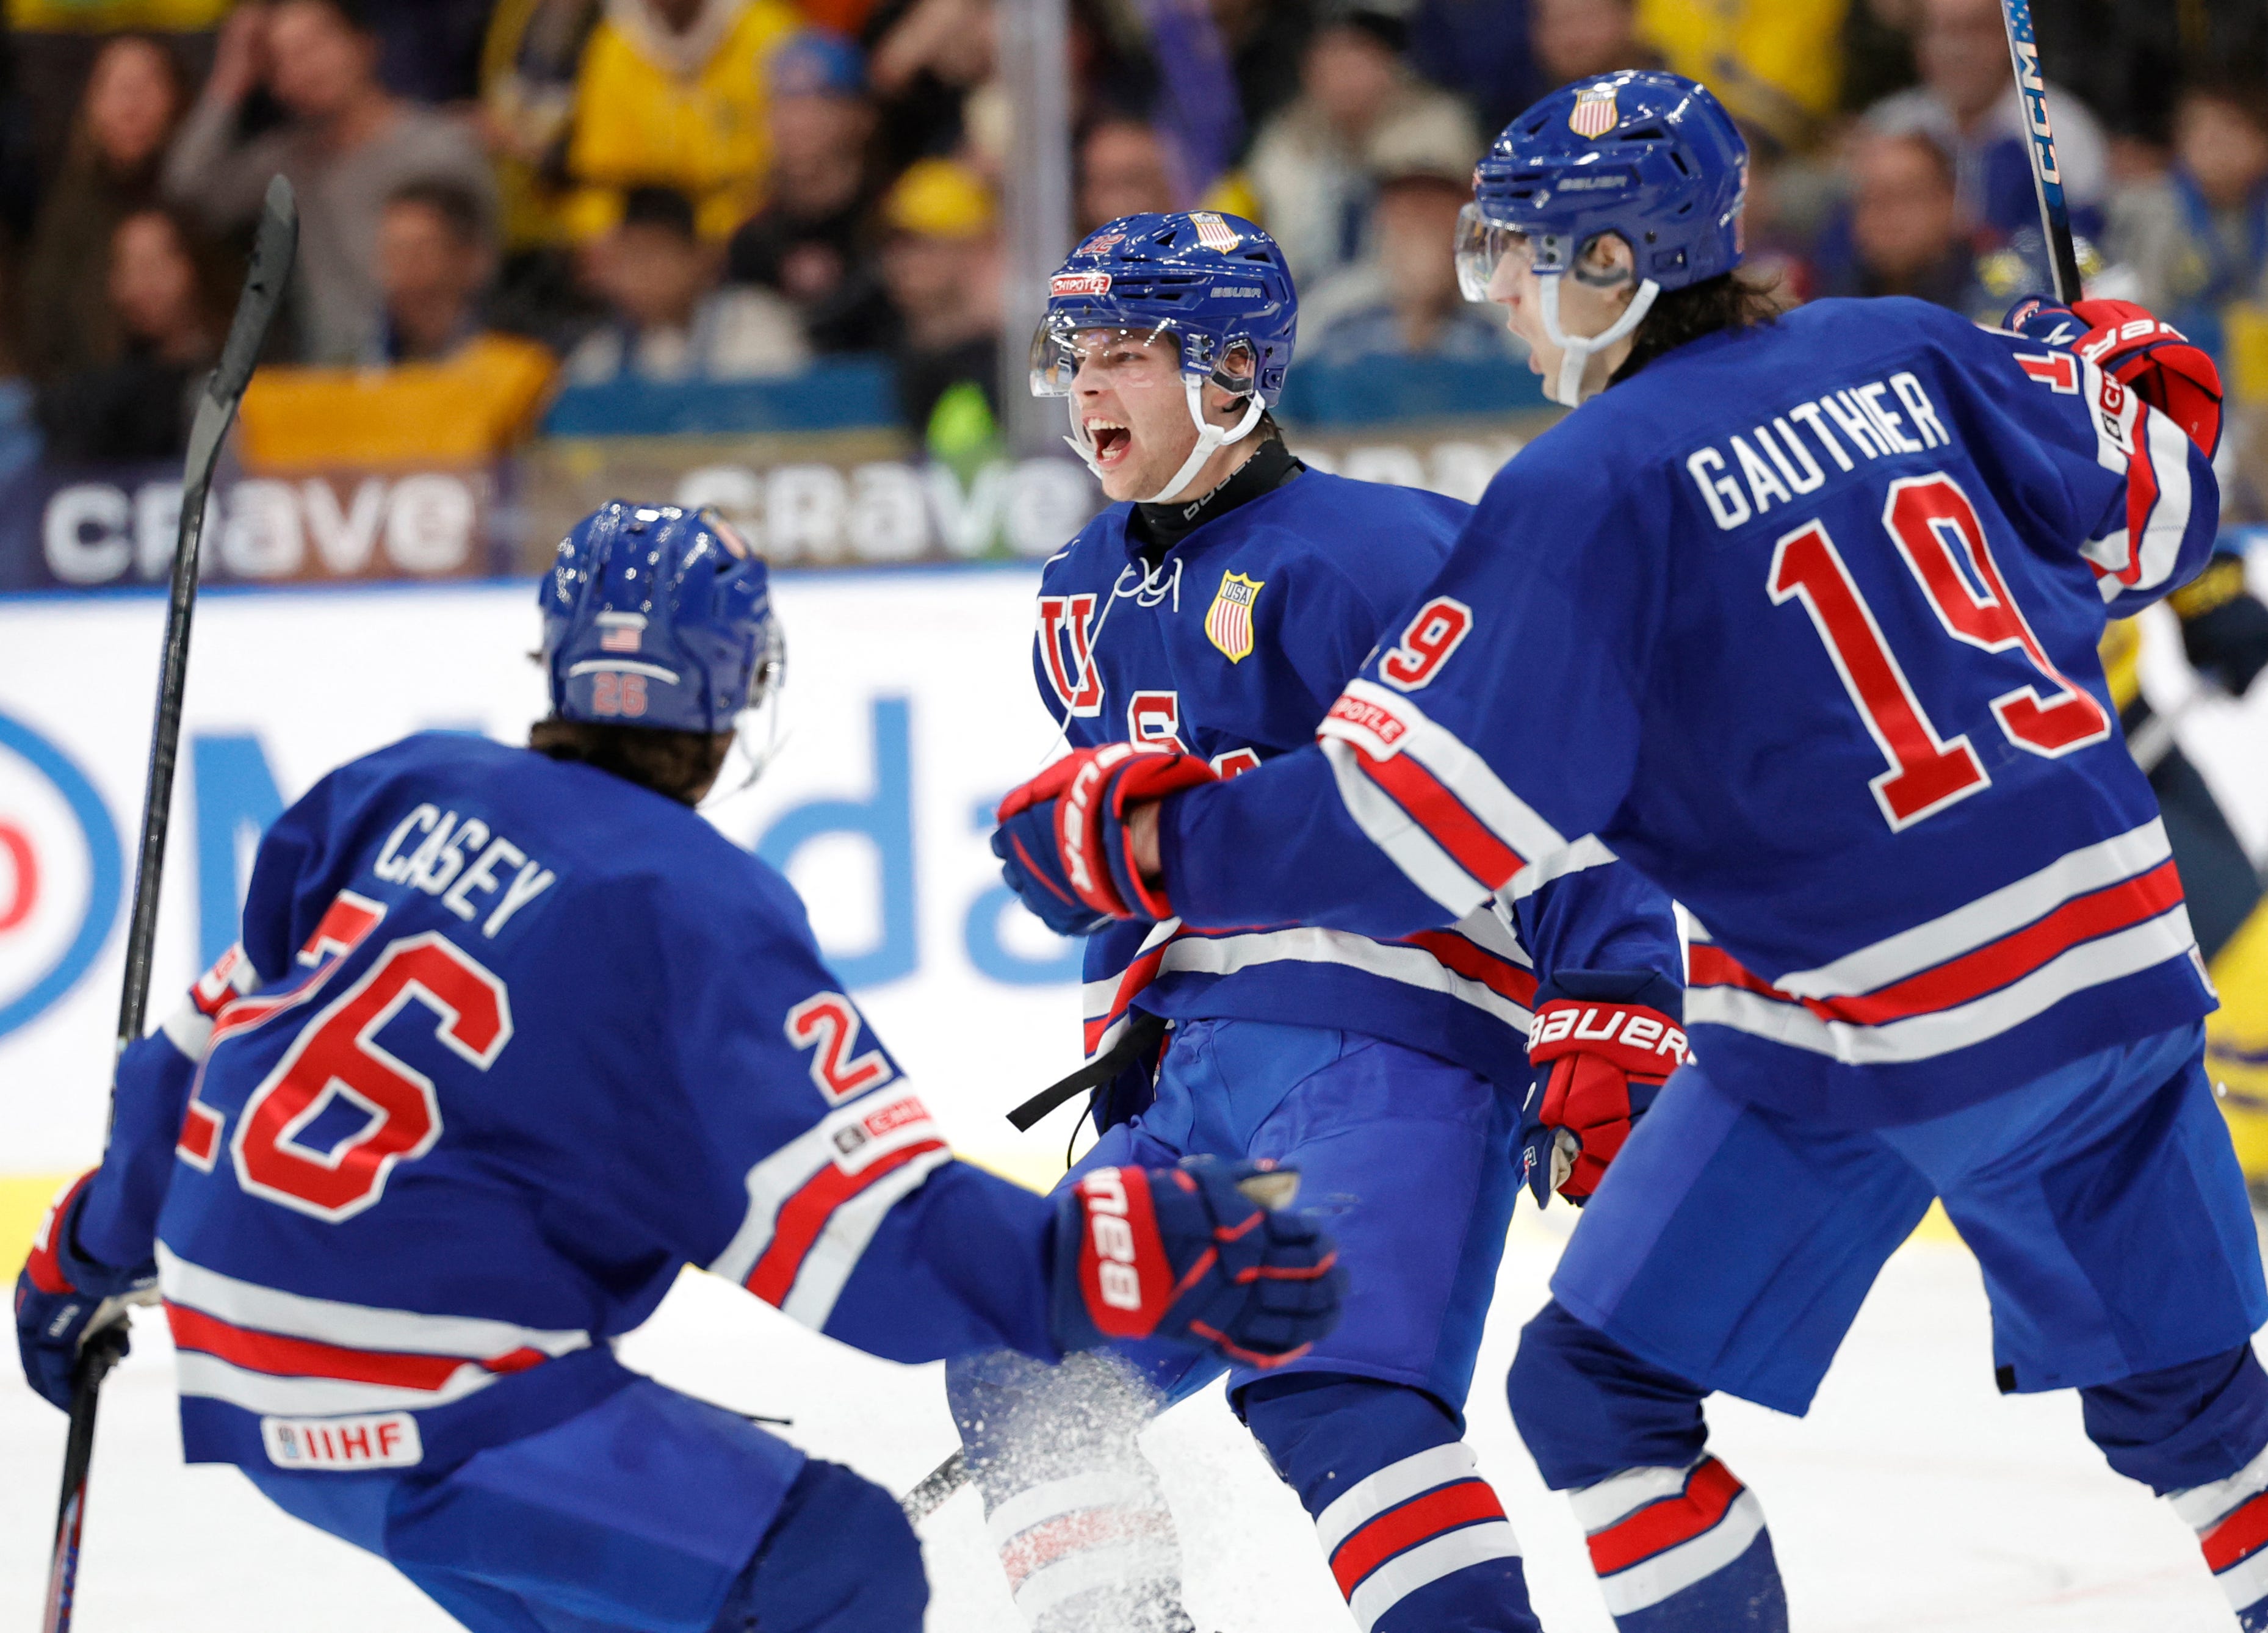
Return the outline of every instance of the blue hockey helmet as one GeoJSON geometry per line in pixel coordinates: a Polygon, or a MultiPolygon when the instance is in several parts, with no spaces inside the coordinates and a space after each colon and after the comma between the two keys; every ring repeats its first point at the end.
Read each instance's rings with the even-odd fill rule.
{"type": "Polygon", "coordinates": [[[767,567],[734,530],[714,513],[615,500],[584,519],[560,541],[554,565],[538,588],[543,622],[542,652],[553,710],[561,717],[585,722],[713,733],[734,730],[740,712],[761,704],[783,678],[784,644],[770,604],[767,567]]]}
{"type": "Polygon", "coordinates": [[[1568,354],[1555,398],[1571,405],[1589,355],[1631,333],[1661,291],[1681,288],[1734,269],[1743,257],[1742,213],[1748,179],[1748,147],[1731,117],[1704,85],[1667,71],[1626,70],[1579,79],[1542,99],[1507,126],[1476,168],[1475,199],[1460,218],[1456,256],[1461,285],[1468,299],[1484,302],[1498,262],[1515,244],[1525,245],[1543,283],[1542,306],[1547,332],[1568,354]],[[1631,247],[1640,286],[1618,323],[1599,336],[1565,338],[1558,327],[1557,280],[1596,238],[1608,232],[1620,236],[1631,247]]]}
{"type": "MultiPolygon", "coordinates": [[[[1083,336],[1103,331],[1175,342],[1184,389],[1199,441],[1181,472],[1153,499],[1170,498],[1218,447],[1247,436],[1280,394],[1294,349],[1298,302],[1290,272],[1276,240],[1256,225],[1234,215],[1201,211],[1132,214],[1108,223],[1081,242],[1051,278],[1046,311],[1032,339],[1030,386],[1035,395],[1071,397],[1083,336]],[[1245,414],[1233,428],[1211,424],[1203,413],[1201,393],[1206,383],[1248,400],[1245,414]]],[[[1073,406],[1071,446],[1093,466],[1094,451],[1073,406]]]]}

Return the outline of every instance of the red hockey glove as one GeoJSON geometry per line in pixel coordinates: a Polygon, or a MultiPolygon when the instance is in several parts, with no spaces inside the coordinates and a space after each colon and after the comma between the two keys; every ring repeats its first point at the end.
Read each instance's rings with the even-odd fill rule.
{"type": "Polygon", "coordinates": [[[1687,1056],[1683,1029],[1662,1012],[1646,1005],[1555,997],[1537,1009],[1531,1026],[1529,1056],[1538,1072],[1529,1095],[1522,1134],[1523,1176],[1541,1206],[1552,1188],[1579,1207],[1588,1200],[1667,1078],[1687,1056]]]}
{"type": "Polygon", "coordinates": [[[1336,1325],[1345,1286],[1331,1239],[1304,1217],[1262,1206],[1254,1192],[1287,1204],[1298,1176],[1290,1171],[1199,1156],[1172,1168],[1101,1168],[1057,1195],[1054,1319],[1056,1338],[1066,1353],[1119,1340],[1159,1337],[1208,1345],[1231,1362],[1267,1370],[1300,1357],[1336,1325]]]}
{"type": "Polygon", "coordinates": [[[2080,355],[2134,391],[2145,402],[2172,418],[2209,459],[2216,452],[2221,430],[2223,386],[2213,358],[2137,303],[2086,298],[2066,307],[2036,295],[2020,302],[2009,313],[2003,327],[2080,355]]]}
{"type": "Polygon", "coordinates": [[[1124,742],[1071,753],[1006,796],[998,808],[993,850],[1004,861],[1004,878],[1035,912],[1063,933],[1086,933],[1064,923],[1084,911],[1113,919],[1172,917],[1164,893],[1142,880],[1129,855],[1124,821],[1127,807],[1218,778],[1203,759],[1163,747],[1124,742]]]}

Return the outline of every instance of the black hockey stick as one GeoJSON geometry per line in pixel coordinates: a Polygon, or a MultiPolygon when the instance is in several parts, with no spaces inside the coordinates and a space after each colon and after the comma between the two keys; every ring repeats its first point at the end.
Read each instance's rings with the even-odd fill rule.
{"type": "Polygon", "coordinates": [[[2083,298],[2083,290],[2040,69],[2038,46],[2029,0],[2001,0],[2004,20],[2017,92],[2023,107],[2029,136],[2032,170],[2056,298],[2066,306],[2083,298]]]}
{"type": "MultiPolygon", "coordinates": [[[[269,184],[243,289],[217,364],[198,397],[185,460],[184,482],[150,753],[116,1044],[121,1053],[141,1035],[144,1025],[157,915],[168,828],[204,512],[220,450],[281,302],[296,251],[298,217],[291,186],[279,174],[269,184]]],[[[72,1402],[43,1626],[45,1633],[68,1633],[72,1618],[99,1389],[124,1348],[123,1317],[118,1325],[90,1337],[74,1371],[72,1402]]]]}
{"type": "Polygon", "coordinates": [[[901,1498],[901,1504],[909,1523],[917,1526],[968,1482],[965,1451],[957,1448],[949,1457],[901,1498]]]}

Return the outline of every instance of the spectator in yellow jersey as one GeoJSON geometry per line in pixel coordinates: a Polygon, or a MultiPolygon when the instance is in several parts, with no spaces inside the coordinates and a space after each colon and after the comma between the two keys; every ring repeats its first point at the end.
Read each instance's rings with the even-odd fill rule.
{"type": "MultiPolygon", "coordinates": [[[[2157,797],[2200,954],[2218,990],[2221,1006],[2206,1020],[2206,1064],[2222,1094],[2222,1106],[2257,1208],[2268,1208],[2268,904],[2256,865],[2204,776],[2182,751],[2172,717],[2157,713],[2140,687],[2141,620],[2115,620],[2108,625],[2101,647],[2106,678],[2129,747],[2157,797]]],[[[2220,553],[2198,577],[2167,600],[2180,629],[2183,655],[2210,691],[2242,697],[2268,664],[2268,607],[2249,592],[2242,557],[2220,553]]]]}
{"type": "Polygon", "coordinates": [[[799,15],[783,0],[606,0],[605,12],[585,47],[577,77],[565,161],[574,190],[566,212],[570,232],[580,241],[596,239],[616,224],[628,188],[644,186],[668,188],[693,201],[697,230],[704,239],[721,241],[752,214],[761,200],[770,151],[766,117],[770,55],[774,47],[799,26],[799,15]]]}
{"type": "MultiPolygon", "coordinates": [[[[1705,82],[1743,126],[1785,149],[1805,145],[1837,105],[1843,55],[1841,42],[1849,0],[1638,0],[1638,33],[1659,51],[1668,69],[1705,82]]],[[[2005,99],[2013,103],[2004,48],[1999,67],[2005,99]]]]}

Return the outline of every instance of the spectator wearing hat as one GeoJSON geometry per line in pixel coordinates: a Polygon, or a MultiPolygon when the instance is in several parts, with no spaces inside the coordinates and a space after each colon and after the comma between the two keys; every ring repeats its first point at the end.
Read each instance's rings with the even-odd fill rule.
{"type": "Polygon", "coordinates": [[[1407,25],[1379,0],[1360,0],[1335,9],[1318,29],[1300,60],[1300,95],[1260,130],[1247,167],[1267,224],[1299,281],[1312,283],[1361,259],[1367,249],[1376,154],[1386,148],[1455,154],[1467,167],[1482,151],[1483,139],[1464,106],[1455,97],[1420,83],[1403,59],[1407,25]]]}
{"type": "Polygon", "coordinates": [[[927,440],[942,403],[974,408],[980,401],[997,419],[1001,313],[996,206],[991,193],[977,173],[954,160],[924,159],[910,166],[887,195],[881,208],[886,232],[882,258],[883,277],[901,322],[895,354],[901,412],[909,429],[927,440]]]}
{"type": "Polygon", "coordinates": [[[873,263],[878,188],[872,151],[877,113],[865,90],[864,57],[854,42],[840,34],[812,28],[789,37],[772,55],[768,111],[772,157],[769,195],[763,209],[740,227],[729,242],[726,276],[731,281],[770,288],[795,306],[812,349],[820,352],[867,350],[886,343],[893,314],[873,263]]]}
{"type": "Polygon", "coordinates": [[[2197,80],[2182,90],[2173,115],[2174,163],[2164,175],[2124,189],[2113,201],[2108,239],[2114,260],[2132,271],[2139,286],[2133,297],[2212,351],[2220,350],[2224,308],[2233,301],[2262,299],[2268,269],[2268,87],[2249,78],[2228,76],[2197,80]]]}
{"type": "MultiPolygon", "coordinates": [[[[1962,219],[1998,244],[2025,238],[2036,244],[2040,231],[2023,107],[2013,92],[2003,18],[1998,0],[1919,0],[1914,55],[1923,83],[1879,101],[1864,114],[1866,127],[1882,135],[1924,133],[1954,157],[1962,219]]],[[[2057,156],[2074,232],[2091,236],[2101,231],[2108,175],[2108,144],[2101,124],[2084,103],[2051,80],[2045,88],[2053,112],[2057,156]]]]}
{"type": "Polygon", "coordinates": [[[591,290],[606,305],[608,318],[569,355],[565,373],[575,385],[602,384],[624,376],[664,382],[738,380],[793,374],[807,365],[810,353],[793,308],[773,291],[746,286],[720,286],[724,246],[699,235],[694,205],[683,194],[660,188],[635,188],[627,192],[616,225],[585,253],[585,276],[591,290]]]}
{"type": "Polygon", "coordinates": [[[1337,364],[1377,356],[1457,361],[1513,361],[1523,354],[1492,308],[1466,303],[1459,289],[1452,252],[1459,211],[1472,198],[1471,169],[1420,151],[1398,158],[1390,151],[1382,158],[1377,184],[1372,252],[1366,259],[1327,282],[1303,303],[1302,328],[1315,337],[1305,349],[1314,359],[1337,364]]]}
{"type": "Polygon", "coordinates": [[[769,60],[774,48],[799,26],[799,18],[785,0],[605,0],[604,13],[581,52],[565,150],[565,170],[573,188],[564,210],[568,231],[579,242],[604,235],[620,217],[629,188],[666,187],[692,200],[701,236],[720,242],[748,217],[760,201],[770,161],[769,60]]]}
{"type": "Polygon", "coordinates": [[[257,217],[269,178],[280,171],[294,183],[300,217],[298,268],[303,360],[354,364],[370,353],[381,305],[376,276],[378,226],[388,197],[413,180],[444,180],[460,187],[493,211],[494,184],[485,155],[462,124],[394,97],[375,77],[379,47],[350,0],[280,0],[273,5],[248,4],[232,14],[220,37],[213,69],[166,163],[164,190],[217,232],[239,228],[257,217]],[[237,130],[246,100],[263,84],[288,114],[285,124],[247,140],[237,130]]]}
{"type": "Polygon", "coordinates": [[[148,35],[129,34],[106,41],[96,57],[75,118],[63,166],[40,210],[24,267],[21,288],[24,359],[33,377],[48,380],[118,357],[124,343],[105,291],[113,234],[125,217],[159,202],[158,180],[166,149],[188,107],[188,96],[179,61],[168,46],[148,35]]]}

